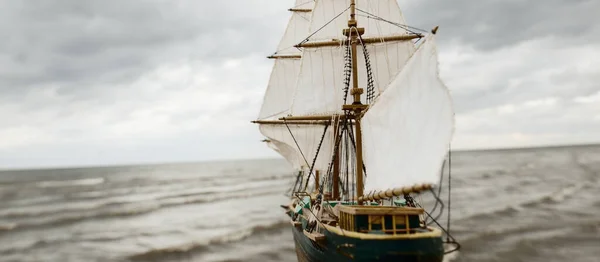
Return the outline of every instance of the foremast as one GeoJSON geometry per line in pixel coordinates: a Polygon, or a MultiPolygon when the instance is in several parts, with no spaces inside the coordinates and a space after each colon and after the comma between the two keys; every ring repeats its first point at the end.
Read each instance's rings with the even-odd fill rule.
{"type": "MultiPolygon", "coordinates": [[[[358,83],[358,72],[357,47],[359,35],[364,33],[364,28],[358,28],[358,23],[356,19],[356,5],[355,0],[351,0],[350,9],[350,18],[348,21],[348,28],[342,32],[346,35],[350,37],[352,68],[352,72],[353,86],[350,92],[354,100],[352,105],[344,105],[342,109],[347,112],[351,112],[354,116],[356,133],[356,187],[357,197],[362,196],[364,187],[363,180],[363,170],[362,147],[362,136],[360,119],[362,111],[367,106],[362,104],[361,100],[361,96],[364,91],[363,88],[359,88],[358,83]]],[[[362,199],[358,199],[358,204],[362,206],[362,199]]]]}

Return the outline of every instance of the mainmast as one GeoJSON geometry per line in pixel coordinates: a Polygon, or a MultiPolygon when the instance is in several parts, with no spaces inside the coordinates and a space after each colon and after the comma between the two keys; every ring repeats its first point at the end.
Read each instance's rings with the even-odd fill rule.
{"type": "Polygon", "coordinates": [[[396,0],[379,0],[383,4],[360,6],[360,1],[312,0],[297,0],[296,4],[314,3],[314,11],[296,6],[285,34],[273,59],[277,57],[258,121],[261,131],[284,157],[297,168],[307,165],[313,170],[327,171],[333,187],[331,198],[340,199],[341,188],[356,187],[351,199],[361,205],[366,201],[427,190],[439,180],[439,166],[443,161],[454,126],[451,100],[447,89],[439,78],[437,70],[437,57],[433,35],[429,36],[417,46],[411,40],[425,37],[405,27],[405,22],[396,0]],[[364,12],[373,20],[357,22],[357,11],[364,12]],[[354,175],[353,184],[340,187],[343,172],[345,180],[354,175]],[[349,135],[354,141],[341,147],[340,138],[349,135]],[[364,165],[370,166],[369,177],[365,176],[364,165]],[[301,14],[316,13],[309,20],[301,14]],[[366,90],[366,102],[362,104],[361,97],[366,90]],[[334,130],[323,128],[322,125],[332,125],[334,130]],[[315,137],[320,137],[319,143],[315,144],[315,137]],[[337,79],[343,73],[343,82],[337,79]],[[378,66],[377,70],[372,70],[372,65],[378,66]],[[354,134],[339,134],[354,131],[354,134]],[[359,72],[366,75],[359,78],[359,72]],[[352,171],[346,168],[352,164],[352,171]],[[358,59],[363,54],[364,60],[358,59]]]}
{"type": "MultiPolygon", "coordinates": [[[[357,198],[363,195],[363,169],[362,146],[362,140],[361,123],[360,118],[362,110],[366,108],[366,105],[363,105],[361,101],[361,94],[363,93],[363,89],[358,87],[358,66],[357,53],[358,36],[364,34],[364,28],[358,28],[357,24],[355,8],[355,0],[351,0],[350,9],[350,18],[348,21],[348,28],[343,31],[345,35],[350,37],[352,66],[352,74],[353,86],[350,92],[354,99],[353,103],[350,105],[343,105],[343,110],[347,110],[353,112],[355,118],[356,138],[356,186],[357,198]]],[[[362,205],[363,200],[357,199],[359,205],[362,205]]]]}

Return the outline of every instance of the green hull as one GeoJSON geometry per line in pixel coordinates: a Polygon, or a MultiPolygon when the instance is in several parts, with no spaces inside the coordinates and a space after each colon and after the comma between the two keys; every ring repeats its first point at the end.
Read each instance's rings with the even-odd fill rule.
{"type": "Polygon", "coordinates": [[[420,262],[442,262],[444,254],[443,245],[441,237],[434,237],[410,239],[376,240],[366,240],[339,235],[335,233],[324,231],[325,240],[320,243],[314,242],[303,234],[306,223],[304,222],[302,227],[292,227],[298,261],[307,261],[311,262],[324,261],[383,261],[420,262]]]}

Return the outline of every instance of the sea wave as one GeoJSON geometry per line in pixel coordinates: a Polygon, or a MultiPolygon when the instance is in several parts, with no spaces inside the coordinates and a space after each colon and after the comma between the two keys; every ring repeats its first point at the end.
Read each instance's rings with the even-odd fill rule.
{"type": "Polygon", "coordinates": [[[158,202],[152,202],[136,203],[128,205],[98,210],[93,210],[86,212],[60,213],[56,216],[45,216],[38,220],[34,220],[29,222],[22,222],[9,230],[36,227],[49,227],[73,223],[89,219],[106,219],[116,217],[123,217],[139,215],[149,213],[163,208],[184,205],[195,204],[199,204],[224,200],[245,198],[276,194],[281,192],[277,187],[275,189],[245,192],[232,192],[225,194],[210,195],[206,196],[190,197],[166,199],[158,202]]]}
{"type": "Polygon", "coordinates": [[[504,216],[511,216],[529,208],[534,208],[546,204],[554,204],[561,203],[581,190],[586,184],[582,183],[580,184],[571,184],[563,187],[551,193],[547,194],[517,203],[510,204],[499,208],[491,209],[486,211],[473,214],[459,219],[463,220],[482,220],[480,219],[495,217],[499,215],[504,216]]]}
{"type": "Polygon", "coordinates": [[[501,241],[509,238],[509,237],[517,235],[518,236],[542,232],[553,228],[546,226],[542,225],[534,226],[528,225],[526,226],[520,226],[509,228],[495,227],[482,230],[475,232],[469,236],[461,239],[461,245],[465,247],[470,247],[477,246],[478,243],[485,242],[501,241]]]}
{"type": "Polygon", "coordinates": [[[184,255],[194,252],[201,252],[207,250],[209,246],[219,245],[223,245],[240,241],[245,239],[252,235],[258,234],[267,233],[273,230],[278,230],[290,225],[286,219],[285,221],[277,221],[273,223],[267,224],[256,225],[249,228],[243,229],[220,236],[204,241],[199,241],[191,242],[176,246],[151,249],[144,252],[132,255],[128,257],[131,260],[139,261],[154,260],[161,260],[167,257],[184,255]]]}
{"type": "Polygon", "coordinates": [[[67,235],[62,235],[58,236],[52,235],[45,235],[29,241],[21,241],[10,243],[13,245],[6,245],[0,246],[0,258],[7,254],[22,253],[26,253],[34,249],[41,248],[46,248],[67,243],[72,243],[70,244],[85,242],[103,242],[105,243],[125,240],[128,238],[136,238],[140,236],[158,236],[166,232],[144,232],[140,234],[131,234],[131,232],[113,231],[103,231],[105,232],[93,233],[78,233],[67,235]]]}
{"type": "Polygon", "coordinates": [[[10,223],[6,224],[0,224],[0,232],[5,231],[10,231],[18,227],[18,224],[16,223],[10,223]]]}
{"type": "Polygon", "coordinates": [[[585,222],[581,222],[565,226],[553,224],[531,226],[531,225],[502,230],[485,230],[461,241],[463,245],[470,251],[476,248],[490,250],[485,254],[495,258],[506,258],[515,257],[516,253],[520,258],[533,257],[538,257],[543,253],[548,253],[545,249],[549,249],[571,245],[576,245],[580,247],[580,243],[586,244],[592,242],[597,239],[597,231],[592,230],[588,227],[594,228],[594,223],[585,222]]]}
{"type": "Polygon", "coordinates": [[[29,242],[14,242],[15,246],[10,245],[6,245],[0,246],[0,254],[2,254],[0,257],[3,257],[8,254],[21,253],[29,251],[36,248],[43,248],[49,246],[53,244],[62,242],[69,241],[69,238],[56,238],[54,239],[51,238],[47,239],[40,239],[29,242]]]}
{"type": "Polygon", "coordinates": [[[516,204],[518,205],[512,205],[502,206],[498,208],[489,209],[485,211],[472,214],[468,215],[469,216],[459,218],[459,220],[469,220],[480,221],[489,218],[493,218],[499,216],[510,216],[515,214],[523,210],[524,209],[519,206],[521,205],[516,204]]]}
{"type": "Polygon", "coordinates": [[[83,186],[89,186],[101,184],[105,183],[105,178],[101,177],[100,177],[95,178],[76,179],[72,180],[61,180],[41,181],[36,183],[36,186],[40,188],[49,188],[60,187],[83,186]]]}
{"type": "Polygon", "coordinates": [[[539,198],[531,200],[521,204],[521,206],[526,207],[535,207],[544,204],[560,203],[567,199],[581,190],[585,186],[584,182],[579,184],[571,184],[563,187],[549,194],[539,198]]]}
{"type": "MultiPolygon", "coordinates": [[[[221,186],[182,190],[177,190],[170,192],[162,192],[122,195],[105,198],[100,198],[96,200],[90,200],[80,199],[76,201],[61,203],[57,203],[53,205],[46,204],[21,206],[0,211],[0,217],[16,219],[20,218],[45,216],[57,214],[93,212],[94,210],[98,210],[112,208],[117,208],[127,206],[143,205],[148,203],[155,202],[163,206],[168,206],[180,204],[187,204],[200,203],[208,201],[218,201],[230,195],[234,197],[239,195],[246,196],[251,196],[258,192],[259,196],[264,188],[273,188],[273,186],[281,186],[283,182],[277,181],[270,182],[260,182],[227,186],[221,186]]],[[[273,193],[279,193],[269,190],[267,191],[273,193]]]]}

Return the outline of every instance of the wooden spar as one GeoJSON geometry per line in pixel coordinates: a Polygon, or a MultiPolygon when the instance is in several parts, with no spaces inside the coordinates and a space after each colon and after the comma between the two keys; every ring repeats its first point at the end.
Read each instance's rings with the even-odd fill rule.
{"type": "Polygon", "coordinates": [[[341,120],[345,119],[347,117],[343,115],[329,115],[325,116],[294,116],[282,117],[278,119],[287,121],[294,120],[331,120],[335,117],[340,119],[341,120]]]}
{"type": "Polygon", "coordinates": [[[351,0],[350,7],[350,19],[348,23],[348,25],[350,28],[353,24],[355,26],[357,25],[355,17],[355,9],[356,5],[355,0],[351,0]],[[352,24],[351,26],[351,22],[352,20],[352,24]]]}
{"type": "MultiPolygon", "coordinates": [[[[352,66],[352,74],[353,86],[351,93],[354,98],[353,105],[361,105],[361,94],[363,93],[363,89],[358,87],[358,63],[357,59],[358,51],[357,53],[358,35],[365,30],[363,29],[358,29],[357,22],[355,18],[355,0],[351,0],[350,7],[350,19],[348,22],[348,28],[350,35],[352,66]]],[[[353,108],[355,118],[356,150],[356,187],[357,197],[363,195],[363,174],[362,143],[362,136],[360,118],[362,107],[358,106],[358,107],[353,108]]],[[[363,201],[359,199],[358,201],[358,205],[362,205],[363,201]]]]}
{"type": "Polygon", "coordinates": [[[331,124],[331,120],[309,120],[305,121],[295,120],[290,121],[272,120],[254,120],[256,121],[251,121],[251,123],[259,124],[278,125],[283,125],[287,124],[292,125],[327,125],[331,124]]]}
{"type": "Polygon", "coordinates": [[[398,41],[406,41],[410,40],[424,37],[423,35],[419,34],[412,34],[410,35],[401,35],[389,36],[379,37],[367,38],[363,38],[363,43],[367,44],[380,43],[398,41]]]}
{"type": "Polygon", "coordinates": [[[301,55],[272,55],[267,57],[269,59],[300,59],[301,57],[301,55]]]}
{"type": "Polygon", "coordinates": [[[402,196],[406,194],[415,193],[419,193],[433,188],[433,184],[423,184],[417,185],[397,188],[386,190],[377,191],[366,195],[362,195],[359,197],[359,201],[371,201],[391,198],[395,196],[402,196]]]}
{"type": "Polygon", "coordinates": [[[288,10],[288,11],[295,12],[310,12],[313,10],[311,9],[307,9],[295,8],[291,8],[289,9],[288,10]]]}
{"type": "MultiPolygon", "coordinates": [[[[358,119],[355,126],[356,130],[356,166],[357,164],[356,171],[356,188],[357,196],[362,196],[364,187],[363,178],[363,169],[362,146],[362,137],[361,124],[360,119],[358,119]]],[[[359,197],[358,201],[358,205],[362,205],[362,201],[359,197]]]]}
{"type": "Polygon", "coordinates": [[[358,63],[356,57],[357,53],[357,49],[356,36],[353,35],[352,38],[355,41],[352,41],[351,49],[352,53],[352,75],[353,87],[350,93],[354,96],[354,100],[353,104],[361,104],[360,97],[362,93],[362,89],[358,89],[358,63]]]}
{"type": "Polygon", "coordinates": [[[333,194],[332,199],[334,200],[338,200],[339,198],[339,176],[340,162],[339,164],[340,156],[339,158],[340,151],[339,146],[340,142],[339,129],[339,121],[335,121],[333,127],[335,137],[334,142],[334,153],[335,157],[334,157],[333,161],[332,188],[333,192],[331,193],[333,194]]]}
{"type": "MultiPolygon", "coordinates": [[[[362,39],[364,44],[371,44],[388,42],[399,41],[406,41],[418,38],[422,38],[424,36],[420,34],[413,34],[409,35],[400,35],[377,37],[366,37],[362,39]]],[[[333,39],[329,41],[323,41],[309,42],[301,43],[294,46],[300,48],[313,48],[331,46],[339,46],[348,44],[348,40],[341,40],[333,39]]]]}

